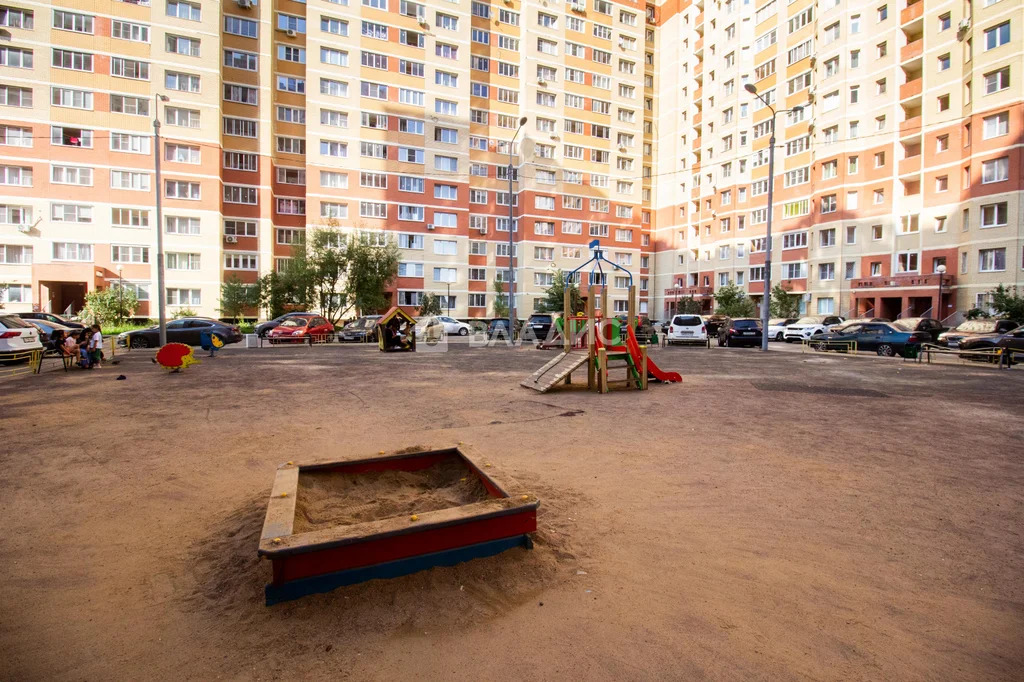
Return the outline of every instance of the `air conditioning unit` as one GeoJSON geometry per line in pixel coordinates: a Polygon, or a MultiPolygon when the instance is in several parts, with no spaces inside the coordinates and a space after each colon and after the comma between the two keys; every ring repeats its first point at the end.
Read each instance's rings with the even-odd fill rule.
{"type": "Polygon", "coordinates": [[[30,233],[32,229],[32,226],[27,224],[20,224],[16,227],[18,231],[24,233],[30,233]]]}
{"type": "Polygon", "coordinates": [[[226,243],[233,244],[237,244],[238,240],[237,236],[233,235],[226,235],[224,239],[226,243]]]}
{"type": "Polygon", "coordinates": [[[542,86],[546,86],[547,85],[547,81],[545,79],[541,78],[539,78],[538,81],[538,85],[542,86]]]}
{"type": "Polygon", "coordinates": [[[969,29],[971,24],[971,18],[962,18],[958,24],[958,31],[965,31],[969,29]]]}
{"type": "Polygon", "coordinates": [[[621,152],[627,152],[627,147],[623,145],[621,145],[617,148],[621,152]]]}
{"type": "Polygon", "coordinates": [[[256,3],[252,0],[236,0],[239,7],[243,9],[249,9],[253,7],[256,3]]]}
{"type": "Polygon", "coordinates": [[[488,228],[485,226],[479,228],[479,232],[482,234],[487,234],[488,228]]]}
{"type": "Polygon", "coordinates": [[[574,4],[573,4],[571,8],[571,11],[578,13],[583,13],[585,12],[585,8],[581,6],[574,4]]]}
{"type": "Polygon", "coordinates": [[[293,38],[297,36],[297,32],[293,29],[287,29],[286,31],[286,35],[291,38],[293,38]]]}
{"type": "Polygon", "coordinates": [[[434,224],[427,224],[426,226],[427,230],[432,231],[436,228],[435,227],[434,224]]]}
{"type": "Polygon", "coordinates": [[[429,24],[425,18],[421,18],[418,23],[421,27],[425,28],[429,28],[429,24]]]}

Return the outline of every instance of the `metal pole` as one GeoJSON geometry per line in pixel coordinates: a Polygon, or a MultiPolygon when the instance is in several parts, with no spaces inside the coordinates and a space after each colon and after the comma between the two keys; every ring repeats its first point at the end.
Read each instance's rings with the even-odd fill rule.
{"type": "Polygon", "coordinates": [[[509,145],[508,154],[509,159],[507,168],[509,187],[508,197],[509,205],[509,222],[508,226],[509,234],[509,243],[508,292],[508,316],[509,336],[510,340],[515,340],[515,309],[514,286],[514,245],[513,241],[514,221],[513,206],[514,202],[513,173],[513,155],[514,143],[520,131],[528,119],[524,115],[520,120],[519,125],[509,145]]]}
{"type": "Polygon", "coordinates": [[[446,300],[446,307],[448,311],[448,316],[451,317],[451,302],[450,297],[451,299],[450,288],[450,282],[446,282],[447,291],[446,300]]]}
{"type": "Polygon", "coordinates": [[[118,297],[119,299],[118,316],[119,324],[123,324],[123,282],[122,269],[119,265],[118,269],[119,281],[118,297]]]}
{"type": "Polygon", "coordinates": [[[161,165],[160,127],[159,114],[159,102],[167,100],[166,96],[156,94],[154,98],[154,117],[153,121],[154,137],[155,180],[156,204],[157,260],[157,287],[159,334],[159,343],[162,348],[167,342],[166,319],[166,298],[164,278],[164,264],[162,214],[161,198],[162,194],[161,165]]]}
{"type": "Polygon", "coordinates": [[[761,319],[762,323],[762,340],[761,347],[762,351],[768,351],[771,286],[772,225],[773,213],[774,175],[774,152],[776,140],[775,133],[775,125],[776,113],[774,109],[769,107],[772,113],[771,124],[771,131],[769,143],[769,175],[768,196],[767,200],[768,208],[765,245],[766,253],[765,259],[764,292],[762,299],[761,319]]]}

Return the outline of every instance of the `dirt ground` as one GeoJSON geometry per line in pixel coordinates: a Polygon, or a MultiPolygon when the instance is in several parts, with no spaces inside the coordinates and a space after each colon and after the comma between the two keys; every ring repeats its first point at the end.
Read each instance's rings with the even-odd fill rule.
{"type": "Polygon", "coordinates": [[[1024,370],[924,366],[896,361],[734,349],[662,349],[651,355],[665,369],[681,371],[685,383],[598,395],[576,389],[540,395],[518,385],[553,352],[452,346],[448,353],[381,354],[371,347],[231,349],[177,376],[164,373],[138,352],[103,370],[0,379],[0,432],[2,436],[0,601],[0,680],[168,679],[535,680],[852,679],[1021,679],[1024,674],[1024,419],[1024,370]],[[363,457],[415,446],[446,446],[461,442],[474,446],[517,491],[536,493],[541,503],[535,550],[515,549],[498,556],[387,581],[374,581],[268,608],[261,601],[270,568],[255,555],[267,499],[277,464],[363,457]]]}

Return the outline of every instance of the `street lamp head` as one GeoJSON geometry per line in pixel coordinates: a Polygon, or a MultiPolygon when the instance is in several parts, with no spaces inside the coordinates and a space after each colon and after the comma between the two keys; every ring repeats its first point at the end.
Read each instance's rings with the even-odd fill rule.
{"type": "Polygon", "coordinates": [[[757,89],[755,85],[751,83],[747,83],[744,87],[746,91],[752,94],[757,95],[758,93],[757,89]]]}
{"type": "Polygon", "coordinates": [[[166,95],[162,94],[157,95],[160,101],[164,102],[168,102],[170,98],[166,95]]]}
{"type": "Polygon", "coordinates": [[[520,118],[519,123],[520,126],[525,125],[527,122],[527,115],[526,117],[525,115],[520,118]]]}
{"type": "Polygon", "coordinates": [[[803,111],[804,107],[801,105],[795,105],[791,110],[792,113],[797,114],[803,111]]]}
{"type": "Polygon", "coordinates": [[[945,265],[941,264],[936,267],[936,273],[940,275],[946,274],[945,273],[947,269],[945,265]]]}

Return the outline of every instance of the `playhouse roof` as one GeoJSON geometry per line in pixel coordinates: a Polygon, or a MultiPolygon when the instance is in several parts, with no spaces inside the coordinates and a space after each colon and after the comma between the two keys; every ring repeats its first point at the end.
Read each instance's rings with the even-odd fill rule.
{"type": "Polygon", "coordinates": [[[416,323],[415,319],[407,313],[396,306],[391,308],[387,313],[382,316],[378,322],[378,325],[383,326],[385,325],[397,316],[409,323],[415,325],[416,323]]]}

